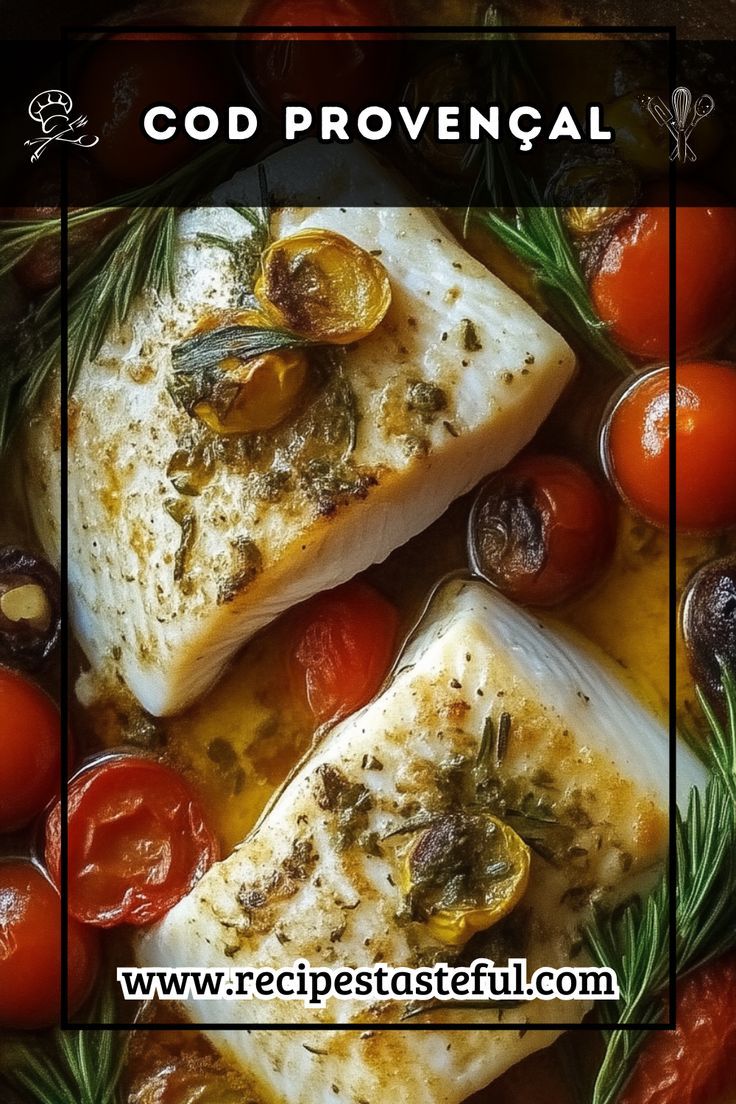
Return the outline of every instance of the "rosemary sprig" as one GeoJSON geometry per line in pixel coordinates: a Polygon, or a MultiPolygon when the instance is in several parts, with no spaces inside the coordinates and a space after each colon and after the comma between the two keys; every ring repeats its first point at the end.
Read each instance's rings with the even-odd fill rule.
{"type": "Polygon", "coordinates": [[[222,370],[221,364],[230,358],[245,361],[282,349],[310,348],[318,349],[319,345],[281,328],[268,326],[232,324],[193,335],[172,349],[172,374],[168,385],[170,393],[179,406],[190,415],[194,414],[198,403],[206,401],[224,416],[239,392],[240,383],[222,370]]]}
{"type": "Polygon", "coordinates": [[[594,311],[584,277],[558,208],[539,206],[517,206],[511,219],[496,209],[488,209],[477,215],[480,224],[493,233],[517,258],[530,267],[537,279],[547,290],[549,303],[564,327],[574,334],[591,353],[625,376],[634,371],[634,366],[626,355],[611,339],[604,324],[594,311]]]}
{"type": "Polygon", "coordinates": [[[285,329],[233,324],[196,334],[172,349],[173,373],[186,375],[202,371],[220,363],[227,358],[246,360],[285,348],[301,348],[314,347],[316,343],[300,337],[285,329]]]}
{"type": "MultiPolygon", "coordinates": [[[[691,792],[686,815],[676,812],[676,968],[680,977],[721,955],[736,944],[736,683],[731,673],[723,671],[722,680],[726,703],[726,722],[722,724],[701,693],[699,697],[712,729],[709,760],[711,775],[704,793],[696,789],[691,792]]],[[[669,972],[669,883],[666,874],[644,902],[634,900],[618,916],[602,919],[587,934],[588,945],[598,964],[615,969],[621,992],[620,1000],[603,1011],[605,1022],[657,1023],[663,1015],[663,995],[669,972]]],[[[635,1058],[647,1038],[647,1031],[615,1030],[607,1034],[606,1051],[592,1092],[592,1104],[613,1104],[633,1071],[635,1058]]]]}
{"type": "MultiPolygon", "coordinates": [[[[83,361],[97,355],[109,330],[124,323],[137,296],[145,289],[163,295],[173,290],[176,218],[181,208],[194,201],[201,190],[202,172],[214,161],[224,173],[234,152],[218,145],[160,181],[120,197],[115,204],[69,212],[68,221],[70,236],[83,224],[99,219],[100,240],[69,272],[68,318],[69,388],[73,386],[83,361]]],[[[12,353],[0,378],[0,455],[4,450],[15,425],[32,406],[60,359],[60,288],[54,288],[39,302],[5,343],[12,353]]],[[[0,221],[0,278],[42,241],[60,237],[61,219],[0,221]]],[[[268,220],[265,178],[260,172],[262,207],[236,208],[261,235],[268,220]]]]}
{"type": "MultiPolygon", "coordinates": [[[[63,1032],[55,1028],[50,1037],[51,1047],[44,1047],[37,1037],[4,1042],[0,1059],[0,1079],[18,1090],[33,1104],[122,1104],[121,1075],[126,1056],[129,1035],[125,1032],[76,1030],[63,1032]]],[[[114,999],[111,991],[107,988],[101,995],[93,1018],[95,1022],[114,1022],[114,999]]]]}
{"type": "MultiPolygon", "coordinates": [[[[634,370],[630,359],[609,337],[605,326],[593,308],[585,280],[559,211],[554,207],[545,207],[537,190],[519,170],[501,143],[488,140],[474,146],[468,154],[469,164],[478,160],[479,166],[465,214],[464,225],[465,232],[473,216],[497,237],[514,255],[531,268],[538,280],[547,290],[549,303],[564,327],[577,337],[593,354],[625,376],[634,370]],[[515,204],[511,218],[502,211],[503,197],[512,197],[515,204]],[[481,209],[472,205],[482,197],[492,206],[481,209]]],[[[493,57],[493,63],[489,68],[488,102],[513,103],[516,85],[521,80],[530,88],[540,91],[536,76],[515,36],[499,32],[491,37],[506,41],[506,48],[493,57]]],[[[482,20],[486,28],[498,27],[505,19],[500,5],[490,4],[482,20]]]]}

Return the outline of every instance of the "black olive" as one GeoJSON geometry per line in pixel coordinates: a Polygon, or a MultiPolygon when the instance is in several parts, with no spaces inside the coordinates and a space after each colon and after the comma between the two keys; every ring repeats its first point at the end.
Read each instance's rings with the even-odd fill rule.
{"type": "Polygon", "coordinates": [[[12,546],[0,548],[0,662],[29,671],[37,670],[44,666],[58,643],[61,626],[59,577],[47,561],[29,552],[12,546]]]}
{"type": "Polygon", "coordinates": [[[726,665],[736,677],[736,556],[730,556],[710,563],[699,569],[689,582],[682,605],[682,629],[687,648],[688,661],[693,677],[713,705],[722,701],[721,664],[726,665]]]}

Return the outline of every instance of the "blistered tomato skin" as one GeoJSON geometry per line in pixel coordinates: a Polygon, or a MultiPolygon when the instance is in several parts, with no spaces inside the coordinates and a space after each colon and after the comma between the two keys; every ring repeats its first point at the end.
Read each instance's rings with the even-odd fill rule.
{"type": "Polygon", "coordinates": [[[611,503],[604,487],[576,462],[562,456],[529,454],[516,459],[505,469],[490,478],[481,488],[471,515],[469,540],[471,561],[475,570],[511,599],[526,605],[545,607],[560,604],[591,586],[601,575],[609,563],[615,543],[615,518],[611,503]]]}
{"type": "Polygon", "coordinates": [[[732,952],[727,956],[708,964],[678,983],[676,1027],[673,1031],[653,1033],[640,1056],[632,1078],[620,1099],[620,1104],[720,1104],[736,1082],[736,953],[732,952]]]}
{"type": "MultiPolygon", "coordinates": [[[[606,247],[591,284],[591,294],[598,314],[610,328],[612,337],[629,353],[652,360],[669,357],[669,282],[670,260],[669,217],[666,194],[657,192],[651,205],[640,207],[618,225],[606,247]]],[[[736,209],[720,206],[685,206],[688,200],[703,200],[705,194],[691,187],[679,189],[676,229],[677,247],[676,306],[676,345],[678,357],[706,350],[731,330],[736,312],[736,209]]]]}
{"type": "MultiPolygon", "coordinates": [[[[159,919],[179,901],[219,857],[218,843],[207,825],[202,809],[185,779],[172,769],[152,759],[122,755],[87,768],[70,783],[68,798],[68,874],[70,915],[81,922],[104,928],[122,924],[145,925],[159,919]]],[[[57,886],[60,882],[60,808],[57,803],[47,820],[45,856],[48,869],[57,886]]]]}
{"type": "MultiPolygon", "coordinates": [[[[0,1028],[36,1030],[58,1023],[60,1008],[61,955],[61,905],[58,892],[41,870],[30,861],[0,861],[0,1028]]],[[[69,943],[69,1013],[73,1015],[91,992],[99,965],[98,934],[69,919],[69,943]]]]}

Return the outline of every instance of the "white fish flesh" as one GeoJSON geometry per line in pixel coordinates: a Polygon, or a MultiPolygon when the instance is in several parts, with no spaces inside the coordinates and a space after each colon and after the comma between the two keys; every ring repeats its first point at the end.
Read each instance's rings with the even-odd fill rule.
{"type": "MultiPolygon", "coordinates": [[[[158,716],[180,711],[210,687],[238,646],[289,606],[355,575],[422,530],[486,474],[505,465],[531,438],[572,376],[575,357],[565,341],[520,298],[467,253],[430,210],[383,205],[377,207],[274,209],[271,230],[276,238],[306,227],[329,227],[379,255],[390,277],[393,300],[387,316],[374,333],[347,350],[340,386],[333,378],[310,414],[258,444],[218,440],[178,407],[170,393],[172,350],[209,316],[240,304],[243,291],[236,255],[212,240],[213,234],[242,246],[254,231],[248,221],[231,208],[203,208],[183,213],[177,225],[174,296],[143,295],[124,329],[111,333],[93,363],[83,364],[69,410],[69,576],[72,625],[94,671],[122,678],[146,710],[158,716]],[[179,470],[194,456],[192,478],[179,470]]],[[[51,396],[29,432],[24,460],[37,528],[49,556],[58,557],[58,423],[51,396]],[[40,475],[46,493],[36,494],[40,475]]],[[[288,151],[269,162],[269,180],[288,173],[288,151]]],[[[363,170],[375,178],[377,197],[384,189],[384,174],[367,158],[363,170]]],[[[237,177],[228,192],[237,200],[237,177]]]]}
{"type": "MultiPolygon", "coordinates": [[[[603,658],[516,608],[482,582],[456,578],[441,586],[384,690],[367,706],[329,731],[271,804],[254,830],[229,857],[211,869],[185,899],[140,940],[138,956],[142,966],[284,967],[303,957],[313,965],[364,966],[380,961],[399,967],[446,954],[421,921],[400,919],[407,836],[396,832],[416,817],[453,807],[451,778],[477,758],[486,718],[510,714],[510,737],[495,776],[531,818],[525,829],[534,841],[529,889],[505,922],[476,939],[473,956],[524,953],[531,966],[581,964],[580,935],[594,901],[608,903],[649,884],[660,868],[667,841],[668,733],[619,683],[603,658]],[[353,816],[339,793],[364,796],[353,816]],[[534,826],[534,811],[548,819],[547,827],[534,826]]],[[[399,1022],[403,1004],[371,1009],[357,1001],[334,1001],[319,1012],[290,1001],[187,1001],[185,1013],[196,1022],[263,1023],[365,1022],[366,1031],[209,1032],[216,1046],[252,1080],[256,1100],[292,1104],[355,1104],[389,1098],[408,1104],[458,1104],[530,1052],[552,1042],[553,1032],[409,1032],[370,1030],[385,1021],[399,1022]]],[[[587,1007],[583,1002],[534,1001],[504,1014],[520,1024],[579,1021],[587,1007]]],[[[499,1012],[446,1009],[425,1013],[416,1022],[493,1023],[499,1012]]],[[[702,777],[702,768],[683,747],[677,776],[680,801],[702,777]]],[[[512,823],[523,833],[524,819],[512,823]]]]}

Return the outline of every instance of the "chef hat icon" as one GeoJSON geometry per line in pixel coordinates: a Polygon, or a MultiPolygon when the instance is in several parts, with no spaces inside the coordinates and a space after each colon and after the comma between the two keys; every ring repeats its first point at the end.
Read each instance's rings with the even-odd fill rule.
{"type": "Polygon", "coordinates": [[[67,123],[72,107],[72,100],[68,93],[57,89],[44,91],[33,98],[29,105],[28,111],[31,118],[40,124],[44,133],[50,133],[59,119],[67,123]]]}

